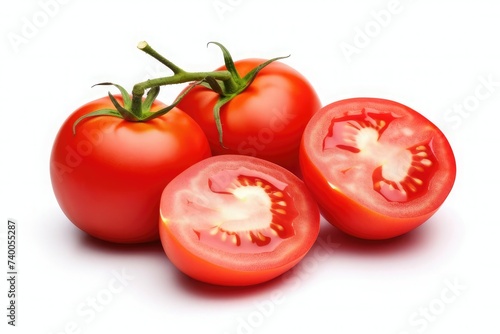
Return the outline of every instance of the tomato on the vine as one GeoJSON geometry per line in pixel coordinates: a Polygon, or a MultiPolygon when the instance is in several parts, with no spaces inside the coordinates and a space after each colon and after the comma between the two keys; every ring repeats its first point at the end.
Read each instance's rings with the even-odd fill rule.
{"type": "Polygon", "coordinates": [[[226,65],[216,71],[228,70],[232,75],[235,83],[246,87],[234,93],[225,93],[222,89],[230,90],[227,84],[213,90],[213,85],[200,85],[191,90],[181,101],[178,106],[192,117],[202,127],[209,141],[213,155],[232,154],[253,156],[273,162],[291,170],[298,167],[298,153],[302,134],[310,118],[321,106],[320,100],[310,83],[297,71],[284,63],[259,59],[243,59],[233,63],[227,51],[219,44],[225,54],[226,65]],[[258,73],[254,71],[258,67],[258,73]],[[259,69],[262,64],[266,65],[259,69]]]}
{"type": "MultiPolygon", "coordinates": [[[[114,105],[108,96],[83,105],[70,115],[61,127],[53,145],[50,161],[50,172],[53,189],[57,200],[61,208],[70,221],[80,229],[95,237],[108,241],[123,243],[135,243],[159,240],[158,221],[160,196],[166,184],[190,165],[210,156],[210,150],[206,137],[196,122],[179,109],[174,108],[164,115],[144,122],[123,120],[113,113],[114,105]],[[90,114],[96,117],[85,117],[90,114]]],[[[151,106],[152,111],[166,106],[156,100],[151,106]]],[[[118,95],[115,100],[123,101],[118,95]]]]}
{"type": "Polygon", "coordinates": [[[452,149],[444,134],[429,120],[411,108],[393,101],[373,98],[353,98],[336,102],[326,106],[313,116],[304,133],[300,153],[300,163],[304,180],[318,202],[324,216],[330,223],[347,233],[361,238],[372,239],[385,239],[403,234],[422,224],[434,214],[446,199],[454,184],[456,173],[456,164],[452,149]]]}
{"type": "Polygon", "coordinates": [[[289,171],[278,165],[258,158],[238,155],[222,155],[209,158],[194,165],[184,171],[168,184],[162,194],[160,208],[160,236],[165,251],[169,259],[178,269],[194,279],[213,284],[229,286],[242,286],[260,283],[279,276],[291,268],[301,260],[313,245],[319,233],[320,221],[319,209],[302,181],[289,171]]]}

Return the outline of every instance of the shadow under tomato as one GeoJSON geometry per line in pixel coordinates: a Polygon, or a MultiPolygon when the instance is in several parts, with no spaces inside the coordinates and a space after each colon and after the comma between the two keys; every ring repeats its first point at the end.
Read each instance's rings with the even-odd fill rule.
{"type": "Polygon", "coordinates": [[[278,288],[282,284],[282,280],[278,277],[266,282],[254,285],[238,287],[236,286],[222,286],[205,283],[192,278],[177,270],[177,274],[175,278],[177,285],[186,292],[197,297],[213,299],[239,299],[247,297],[254,297],[260,295],[265,295],[278,288]]]}
{"type": "Polygon", "coordinates": [[[101,240],[84,233],[79,233],[78,240],[82,247],[100,253],[111,255],[122,255],[127,256],[134,255],[151,257],[154,256],[160,265],[165,268],[165,281],[173,280],[173,284],[178,288],[183,290],[187,293],[198,298],[217,299],[239,299],[248,296],[254,297],[262,293],[263,294],[273,289],[280,284],[280,280],[274,279],[257,285],[241,287],[230,287],[214,285],[202,282],[191,278],[175,268],[165,254],[160,241],[140,244],[121,244],[113,243],[101,240]],[[172,266],[171,270],[166,267],[172,266]]]}
{"type": "Polygon", "coordinates": [[[408,254],[413,252],[417,252],[421,249],[425,248],[428,243],[433,232],[432,226],[433,222],[429,221],[416,229],[400,236],[383,240],[368,240],[355,237],[349,235],[336,228],[325,221],[322,221],[322,226],[317,240],[328,240],[331,244],[335,243],[337,246],[335,250],[338,254],[347,253],[352,255],[356,255],[372,257],[377,256],[389,256],[393,255],[399,257],[404,254],[408,254]]]}
{"type": "Polygon", "coordinates": [[[133,244],[124,244],[114,243],[102,240],[89,235],[85,233],[80,233],[79,240],[78,240],[82,247],[106,254],[134,254],[145,255],[160,254],[164,255],[164,252],[160,242],[156,241],[147,243],[133,244]]]}

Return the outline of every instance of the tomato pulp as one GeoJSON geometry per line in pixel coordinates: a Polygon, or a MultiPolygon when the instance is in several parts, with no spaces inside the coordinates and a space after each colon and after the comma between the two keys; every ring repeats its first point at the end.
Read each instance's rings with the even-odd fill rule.
{"type": "Polygon", "coordinates": [[[419,226],[434,214],[442,204],[453,187],[456,174],[456,166],[453,152],[445,136],[433,123],[411,108],[393,101],[373,98],[354,98],[335,102],[322,108],[311,120],[305,130],[301,145],[300,162],[304,181],[315,197],[325,218],[332,224],[347,233],[357,237],[369,239],[385,239],[403,234],[419,226]]]}
{"type": "MultiPolygon", "coordinates": [[[[73,125],[78,118],[93,111],[113,107],[110,98],[106,97],[88,103],[77,110],[65,121],[55,139],[50,160],[50,173],[54,192],[59,205],[70,221],[82,230],[95,237],[108,241],[123,243],[140,243],[159,239],[158,223],[160,198],[165,185],[178,174],[191,165],[209,156],[210,150],[207,139],[201,129],[187,114],[175,108],[164,115],[146,122],[129,122],[117,117],[105,116],[90,117],[80,122],[73,134],[73,125]]],[[[159,102],[154,102],[153,111],[165,106],[159,102]]]]}
{"type": "Polygon", "coordinates": [[[162,195],[160,209],[160,234],[162,243],[167,256],[177,268],[192,278],[208,283],[229,286],[242,286],[260,283],[271,279],[287,271],[300,261],[313,245],[319,232],[320,220],[319,209],[302,181],[289,171],[277,165],[261,159],[246,156],[224,155],[209,158],[194,165],[183,172],[167,185],[162,195]]]}

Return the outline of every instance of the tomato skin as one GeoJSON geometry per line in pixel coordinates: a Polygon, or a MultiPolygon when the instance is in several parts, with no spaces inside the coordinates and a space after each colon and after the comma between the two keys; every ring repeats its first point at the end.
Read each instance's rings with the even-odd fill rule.
{"type": "Polygon", "coordinates": [[[270,280],[279,276],[295,266],[303,257],[297,258],[283,266],[264,270],[260,269],[255,271],[243,271],[215,264],[195,255],[187,250],[184,246],[168,228],[160,228],[160,234],[161,242],[167,256],[174,265],[182,272],[188,276],[199,281],[210,284],[224,286],[247,286],[259,284],[270,280]]]}
{"type": "MultiPolygon", "coordinates": [[[[300,150],[300,162],[303,179],[317,201],[323,216],[333,225],[348,234],[365,239],[387,239],[407,233],[427,221],[440,207],[453,187],[456,175],[456,164],[452,149],[443,133],[433,124],[423,116],[411,109],[394,101],[372,98],[353,98],[335,102],[323,107],[312,119],[305,131],[300,150]],[[368,183],[373,181],[367,173],[367,180],[333,177],[334,173],[327,170],[335,170],[336,165],[344,163],[338,148],[331,153],[321,148],[330,125],[334,123],[332,117],[341,117],[347,112],[366,108],[388,111],[394,115],[398,114],[397,123],[393,128],[387,127],[378,139],[389,136],[391,145],[405,147],[410,145],[412,137],[405,138],[397,132],[401,128],[408,128],[415,132],[414,137],[424,138],[431,137],[428,144],[436,159],[437,170],[430,179],[428,190],[423,189],[421,197],[399,203],[386,200],[368,183]],[[347,189],[349,184],[354,185],[354,190],[347,189]],[[336,152],[338,156],[326,157],[336,152]]],[[[350,170],[346,169],[337,175],[348,174],[350,170]]]]}
{"type": "MultiPolygon", "coordinates": [[[[295,266],[306,254],[314,243],[319,233],[320,221],[319,208],[301,180],[284,168],[264,160],[245,156],[225,155],[212,157],[194,165],[176,177],[164,190],[160,206],[160,235],[163,247],[168,258],[180,271],[194,279],[211,284],[226,286],[245,286],[257,284],[273,279],[295,266]],[[222,247],[226,240],[217,245],[206,243],[196,230],[205,224],[202,216],[197,216],[193,208],[198,207],[197,202],[202,203],[208,215],[220,209],[213,196],[219,196],[223,209],[232,212],[226,199],[220,199],[230,194],[226,193],[212,194],[208,191],[211,177],[222,172],[236,170],[242,166],[253,172],[263,172],[270,179],[274,179],[288,184],[284,191],[290,194],[293,203],[288,203],[285,210],[291,210],[290,207],[296,207],[295,217],[291,217],[294,235],[285,239],[280,239],[275,234],[278,244],[272,249],[264,249],[264,246],[247,245],[244,249],[240,245],[227,248],[222,247]]],[[[238,229],[256,229],[249,220],[256,219],[254,214],[251,218],[240,223],[246,226],[239,225],[238,229]]],[[[224,225],[224,219],[218,220],[209,223],[224,225]]],[[[228,182],[232,184],[232,178],[228,182]]]]}
{"type": "MultiPolygon", "coordinates": [[[[168,182],[185,169],[196,162],[210,156],[210,150],[205,136],[197,124],[187,115],[180,110],[175,108],[166,114],[148,122],[129,122],[116,117],[106,116],[91,117],[80,121],[73,135],[73,123],[81,116],[102,108],[113,108],[108,96],[85,104],[70,115],[59,130],[54,142],[50,159],[50,175],[55,196],[62,210],[71,222],[82,230],[99,239],[119,243],[138,243],[159,240],[158,224],[159,200],[163,189],[168,182]]],[[[154,102],[152,111],[165,106],[159,102],[154,102]]]]}
{"type": "MultiPolygon", "coordinates": [[[[310,83],[297,71],[285,64],[276,61],[268,65],[258,73],[255,79],[249,87],[222,107],[220,111],[220,116],[223,132],[223,142],[225,147],[221,146],[213,113],[213,109],[219,97],[217,93],[203,86],[199,86],[190,91],[183,99],[178,106],[192,117],[202,127],[209,141],[213,155],[230,154],[246,155],[261,158],[275,163],[289,169],[298,168],[298,152],[303,131],[312,115],[321,107],[320,100],[310,83]]],[[[252,69],[266,60],[260,59],[246,59],[235,62],[235,66],[242,77],[252,69]]],[[[226,69],[222,67],[217,70],[226,69]]]]}

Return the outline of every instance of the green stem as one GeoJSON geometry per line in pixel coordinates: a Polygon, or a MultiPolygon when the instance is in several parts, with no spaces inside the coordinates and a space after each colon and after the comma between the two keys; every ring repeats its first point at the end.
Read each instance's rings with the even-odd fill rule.
{"type": "Polygon", "coordinates": [[[210,76],[217,80],[225,81],[231,79],[231,75],[226,71],[219,71],[217,72],[184,72],[171,76],[152,79],[139,83],[135,84],[132,91],[133,95],[143,95],[146,90],[155,87],[189,82],[202,80],[210,76]]]}
{"type": "Polygon", "coordinates": [[[225,70],[221,71],[203,72],[187,72],[164,57],[152,48],[147,42],[144,41],[139,43],[137,47],[141,50],[159,61],[173,71],[174,75],[170,76],[146,80],[146,81],[135,84],[132,91],[132,101],[131,112],[140,118],[142,112],[141,104],[142,98],[146,90],[157,87],[175,84],[198,81],[202,81],[206,78],[209,77],[222,82],[228,91],[238,90],[239,86],[234,77],[229,71],[225,70]]]}
{"type": "Polygon", "coordinates": [[[196,72],[187,72],[164,57],[151,47],[147,42],[144,41],[139,43],[138,48],[159,61],[173,71],[174,75],[173,76],[154,79],[141,83],[135,86],[141,86],[145,89],[152,88],[152,87],[194,81],[198,81],[210,76],[217,80],[225,82],[233,81],[233,77],[229,71],[196,72]]]}
{"type": "Polygon", "coordinates": [[[214,108],[213,112],[219,134],[219,141],[224,148],[222,126],[220,119],[220,112],[221,108],[248,87],[262,68],[275,61],[287,57],[279,57],[271,59],[257,66],[243,77],[240,76],[229,52],[222,44],[213,41],[208,44],[215,44],[221,49],[224,56],[225,70],[206,72],[187,72],[161,55],[145,42],[139,42],[138,48],[159,61],[173,71],[173,75],[169,76],[151,79],[135,84],[132,91],[132,98],[122,86],[107,82],[98,85],[113,85],[120,90],[123,100],[123,106],[109,93],[111,101],[116,109],[102,109],[79,118],[74,124],[74,128],[84,118],[98,116],[112,116],[135,122],[147,121],[159,116],[163,115],[176,106],[187,93],[196,86],[201,85],[210,89],[220,95],[219,99],[214,108]],[[154,112],[150,110],[153,103],[159,93],[161,86],[184,83],[193,83],[172,105],[154,112]],[[143,99],[146,90],[148,90],[147,97],[143,99]]]}
{"type": "Polygon", "coordinates": [[[143,112],[142,111],[142,98],[143,94],[139,95],[132,94],[132,101],[131,105],[130,110],[138,119],[141,119],[142,117],[143,112]]]}
{"type": "Polygon", "coordinates": [[[143,41],[139,42],[137,47],[141,50],[153,57],[172,70],[175,74],[180,73],[185,71],[181,69],[181,68],[174,64],[170,61],[164,57],[151,47],[147,42],[143,41]]]}

